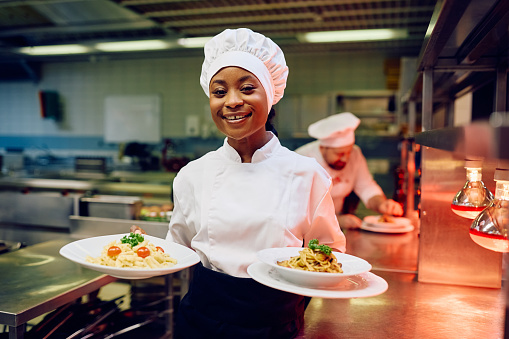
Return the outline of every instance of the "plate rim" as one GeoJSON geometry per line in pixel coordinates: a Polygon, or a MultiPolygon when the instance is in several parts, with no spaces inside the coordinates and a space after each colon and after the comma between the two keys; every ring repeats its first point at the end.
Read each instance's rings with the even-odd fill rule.
{"type": "Polygon", "coordinates": [[[388,227],[390,228],[382,227],[372,227],[368,225],[367,225],[363,222],[360,227],[360,229],[377,233],[407,233],[413,231],[415,228],[415,226],[411,224],[404,227],[388,227]]]}
{"type": "Polygon", "coordinates": [[[252,279],[263,285],[276,289],[287,292],[310,297],[314,297],[326,299],[347,299],[373,297],[385,293],[389,287],[387,281],[381,277],[371,272],[367,272],[348,278],[358,277],[370,280],[370,287],[362,290],[355,290],[349,295],[349,291],[338,291],[330,288],[324,289],[315,289],[294,284],[282,278],[274,267],[262,262],[256,262],[250,265],[249,265],[247,270],[252,279]],[[275,274],[278,274],[282,281],[274,280],[269,274],[270,270],[275,270],[275,274]],[[264,278],[258,277],[258,271],[262,271],[266,274],[264,278]],[[364,294],[358,292],[364,290],[364,294]],[[373,284],[378,284],[378,286],[373,286],[373,284]]]}

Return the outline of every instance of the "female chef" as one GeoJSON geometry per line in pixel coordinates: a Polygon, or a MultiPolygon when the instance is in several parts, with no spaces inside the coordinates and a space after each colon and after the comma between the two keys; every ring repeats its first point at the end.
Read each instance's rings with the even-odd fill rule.
{"type": "Polygon", "coordinates": [[[169,226],[168,239],[192,248],[199,254],[201,261],[195,268],[189,291],[181,301],[177,317],[175,335],[179,338],[293,338],[303,323],[304,297],[263,286],[252,279],[247,272],[248,266],[257,261],[255,252],[267,248],[292,246],[299,247],[314,238],[340,251],[345,252],[345,238],[338,225],[330,192],[331,179],[324,169],[313,159],[299,155],[282,146],[274,133],[266,130],[267,117],[272,107],[283,97],[288,71],[283,53],[273,41],[260,34],[245,28],[232,30],[227,29],[210,40],[205,47],[200,83],[209,99],[211,115],[219,131],[226,135],[223,146],[188,164],[179,171],[173,183],[174,210],[169,226]]]}

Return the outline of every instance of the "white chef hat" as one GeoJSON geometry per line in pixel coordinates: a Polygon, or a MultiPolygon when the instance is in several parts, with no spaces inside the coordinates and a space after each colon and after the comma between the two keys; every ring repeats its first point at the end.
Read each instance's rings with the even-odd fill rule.
{"type": "Polygon", "coordinates": [[[341,147],[354,144],[355,140],[354,132],[360,123],[360,120],[356,116],[349,112],[336,114],[311,124],[308,128],[308,134],[313,137],[319,140],[321,146],[328,147],[341,147]]]}
{"type": "Polygon", "coordinates": [[[233,66],[240,67],[250,72],[256,76],[263,86],[267,96],[269,110],[274,105],[283,97],[285,87],[288,74],[288,68],[282,50],[270,39],[247,28],[240,28],[238,29],[227,29],[217,35],[207,42],[204,48],[205,57],[200,78],[200,83],[207,96],[209,96],[209,87],[210,81],[215,74],[224,67],[233,66]]]}

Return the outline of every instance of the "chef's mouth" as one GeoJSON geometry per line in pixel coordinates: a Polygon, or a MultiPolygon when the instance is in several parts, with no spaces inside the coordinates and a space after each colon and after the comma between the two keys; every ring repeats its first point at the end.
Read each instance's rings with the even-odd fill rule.
{"type": "Polygon", "coordinates": [[[252,116],[252,113],[248,113],[250,114],[235,115],[223,116],[224,121],[225,120],[234,122],[235,121],[239,121],[241,120],[252,116]]]}
{"type": "Polygon", "coordinates": [[[340,170],[344,168],[346,166],[346,162],[340,161],[336,161],[338,162],[335,162],[331,164],[329,164],[330,167],[336,170],[340,170]]]}

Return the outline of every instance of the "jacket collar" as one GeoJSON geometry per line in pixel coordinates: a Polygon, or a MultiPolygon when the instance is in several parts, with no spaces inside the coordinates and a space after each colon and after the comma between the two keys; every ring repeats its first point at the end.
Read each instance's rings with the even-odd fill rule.
{"type": "MultiPolygon", "coordinates": [[[[267,133],[271,133],[272,137],[264,146],[259,149],[257,149],[253,155],[252,159],[252,163],[257,163],[269,158],[281,147],[279,140],[272,132],[267,131],[267,133]]],[[[223,143],[222,154],[228,159],[235,162],[241,163],[241,159],[239,155],[235,149],[229,145],[226,137],[223,143]]]]}

